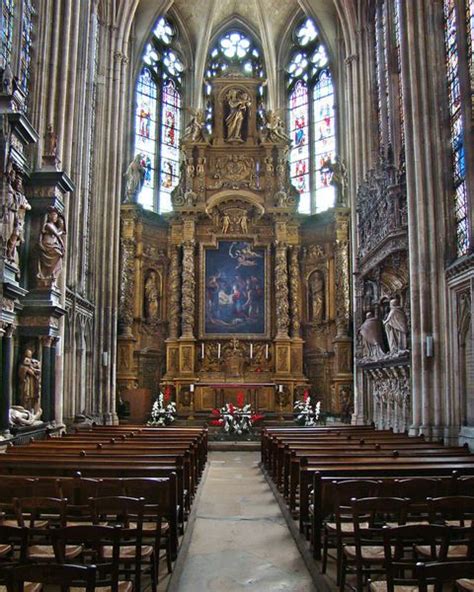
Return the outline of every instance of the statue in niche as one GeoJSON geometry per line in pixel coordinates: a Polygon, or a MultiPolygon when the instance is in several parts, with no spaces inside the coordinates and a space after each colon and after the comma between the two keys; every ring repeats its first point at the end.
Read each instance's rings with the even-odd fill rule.
{"type": "Polygon", "coordinates": [[[322,272],[316,271],[310,276],[310,281],[311,319],[314,322],[322,322],[324,315],[325,301],[324,278],[322,272]]]}
{"type": "Polygon", "coordinates": [[[39,256],[37,277],[39,285],[54,286],[62,267],[62,263],[65,253],[65,246],[63,237],[66,233],[65,228],[64,219],[53,206],[48,208],[44,223],[41,229],[39,240],[39,256]]]}
{"type": "Polygon", "coordinates": [[[144,288],[144,299],[145,317],[147,322],[151,322],[158,319],[159,315],[159,307],[160,293],[158,281],[158,277],[156,271],[151,271],[145,281],[144,288]]]}
{"type": "Polygon", "coordinates": [[[41,423],[39,420],[42,414],[42,409],[38,409],[37,411],[29,410],[21,406],[12,406],[9,411],[9,421],[10,425],[15,426],[31,426],[36,425],[41,423]]]}
{"type": "Polygon", "coordinates": [[[241,217],[240,216],[239,223],[240,227],[243,234],[248,234],[248,217],[246,212],[244,212],[241,217]]]}
{"type": "Polygon", "coordinates": [[[19,263],[18,248],[24,240],[24,227],[26,212],[32,208],[24,194],[21,175],[17,172],[13,165],[9,163],[6,174],[8,181],[7,199],[6,207],[5,220],[7,228],[5,234],[7,238],[6,253],[6,259],[19,268],[19,263]]]}
{"type": "Polygon", "coordinates": [[[331,164],[332,176],[330,184],[336,188],[337,195],[336,196],[336,205],[342,207],[347,207],[347,198],[346,194],[347,188],[347,170],[345,165],[342,159],[337,155],[333,164],[331,164]]]}
{"type": "Polygon", "coordinates": [[[374,317],[373,312],[370,311],[366,313],[366,318],[360,327],[359,332],[362,338],[364,349],[364,355],[370,358],[377,359],[384,356],[383,343],[383,326],[381,320],[378,318],[374,317]]]}
{"type": "Polygon", "coordinates": [[[193,142],[205,142],[204,131],[205,122],[204,111],[201,109],[188,109],[191,113],[191,118],[188,124],[185,129],[183,139],[186,140],[190,140],[193,142]]]}
{"type": "Polygon", "coordinates": [[[39,360],[33,358],[33,353],[31,349],[27,348],[24,353],[22,360],[19,366],[18,372],[19,390],[21,406],[28,410],[33,410],[37,412],[39,408],[41,377],[41,368],[39,360]]]}
{"type": "Polygon", "coordinates": [[[144,164],[144,156],[142,153],[138,153],[129,165],[124,175],[126,179],[125,194],[124,203],[135,203],[138,195],[143,185],[145,178],[146,168],[144,164]]]}
{"type": "Polygon", "coordinates": [[[407,351],[407,341],[408,325],[406,315],[397,298],[395,298],[390,300],[390,309],[386,318],[383,322],[385,327],[389,345],[390,353],[398,353],[407,351]]]}
{"type": "Polygon", "coordinates": [[[247,92],[239,89],[230,89],[226,96],[226,101],[229,108],[229,113],[226,118],[225,121],[227,129],[226,141],[239,143],[244,141],[242,137],[242,128],[244,120],[251,106],[251,99],[247,92]]]}
{"type": "Polygon", "coordinates": [[[221,232],[224,234],[226,234],[229,230],[231,222],[230,216],[227,213],[223,215],[222,220],[222,225],[221,232]]]}

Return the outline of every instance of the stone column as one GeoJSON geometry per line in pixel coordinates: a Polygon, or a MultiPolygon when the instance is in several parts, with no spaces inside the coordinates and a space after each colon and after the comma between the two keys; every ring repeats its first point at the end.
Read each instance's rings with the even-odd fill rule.
{"type": "Polygon", "coordinates": [[[2,334],[0,335],[1,351],[1,363],[2,373],[0,399],[0,434],[8,435],[9,429],[9,412],[12,402],[12,345],[12,338],[14,329],[14,325],[5,325],[0,331],[2,334]]]}
{"type": "Polygon", "coordinates": [[[54,391],[51,389],[54,382],[52,375],[52,346],[54,338],[50,336],[42,336],[40,339],[42,347],[41,350],[41,405],[43,412],[42,419],[46,422],[50,422],[54,420],[55,408],[54,391]]]}
{"type": "Polygon", "coordinates": [[[346,337],[349,331],[350,309],[349,256],[349,210],[341,208],[336,210],[336,233],[335,256],[336,294],[336,319],[337,337],[346,337]]]}

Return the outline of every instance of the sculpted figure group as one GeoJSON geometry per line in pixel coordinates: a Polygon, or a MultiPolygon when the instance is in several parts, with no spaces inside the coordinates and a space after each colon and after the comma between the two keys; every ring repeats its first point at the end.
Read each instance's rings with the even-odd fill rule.
{"type": "Polygon", "coordinates": [[[359,330],[361,336],[363,347],[364,357],[372,359],[379,359],[385,357],[391,357],[401,355],[407,352],[407,343],[408,325],[407,316],[397,298],[390,299],[390,309],[386,317],[383,321],[374,315],[372,311],[366,312],[366,317],[359,330]],[[386,341],[388,344],[388,352],[386,352],[386,341]]]}

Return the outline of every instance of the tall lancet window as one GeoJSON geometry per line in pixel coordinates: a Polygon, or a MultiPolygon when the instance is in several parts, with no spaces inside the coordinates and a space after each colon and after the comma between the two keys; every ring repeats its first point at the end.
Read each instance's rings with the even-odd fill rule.
{"type": "MultiPolygon", "coordinates": [[[[208,80],[214,77],[226,75],[233,73],[254,78],[264,78],[264,64],[261,51],[254,39],[248,34],[237,28],[232,27],[220,35],[212,46],[209,54],[206,71],[206,79],[208,80]]],[[[205,83],[206,121],[208,131],[212,133],[212,106],[210,97],[211,91],[211,86],[209,82],[205,83]]],[[[256,109],[261,112],[264,89],[261,84],[258,90],[259,102],[256,109]]]]}
{"type": "Polygon", "coordinates": [[[163,213],[171,211],[171,193],[178,183],[179,171],[179,139],[181,130],[182,88],[184,64],[174,45],[177,35],[177,31],[170,21],[162,17],[157,22],[150,41],[145,48],[142,67],[137,81],[136,92],[135,141],[134,155],[142,154],[142,163],[145,167],[145,179],[144,184],[138,196],[138,201],[144,208],[163,213]]]}
{"type": "Polygon", "coordinates": [[[300,213],[310,214],[323,211],[335,205],[335,189],[331,183],[333,166],[336,161],[335,110],[334,85],[327,52],[314,22],[310,19],[306,19],[295,28],[293,43],[287,68],[287,74],[289,109],[289,127],[291,136],[290,169],[291,180],[300,195],[299,208],[300,213]]]}
{"type": "Polygon", "coordinates": [[[14,0],[2,0],[2,7],[0,29],[1,40],[0,67],[5,68],[6,64],[10,64],[13,46],[14,16],[15,5],[14,0]]]}
{"type": "Polygon", "coordinates": [[[454,216],[456,232],[456,256],[462,256],[468,253],[470,249],[470,233],[468,195],[466,172],[466,136],[467,132],[464,119],[465,115],[464,106],[470,106],[470,97],[472,90],[472,77],[468,77],[470,71],[472,75],[472,0],[467,0],[464,5],[454,0],[444,0],[446,65],[452,163],[453,185],[454,216]],[[460,20],[465,18],[467,36],[461,34],[460,20]],[[471,84],[463,87],[461,81],[461,71],[468,80],[470,78],[471,84]]]}

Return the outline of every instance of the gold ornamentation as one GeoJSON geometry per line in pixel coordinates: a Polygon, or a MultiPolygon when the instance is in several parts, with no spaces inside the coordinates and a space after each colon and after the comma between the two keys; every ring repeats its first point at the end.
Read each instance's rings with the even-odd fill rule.
{"type": "Polygon", "coordinates": [[[275,257],[275,285],[277,337],[288,337],[289,321],[289,310],[288,295],[289,295],[288,284],[287,248],[285,244],[277,243],[275,257]]]}
{"type": "Polygon", "coordinates": [[[170,338],[174,339],[178,338],[179,326],[180,296],[179,289],[180,281],[179,274],[180,276],[178,253],[177,248],[173,246],[171,248],[169,277],[169,326],[170,338]]]}
{"type": "Polygon", "coordinates": [[[183,246],[182,288],[182,314],[181,319],[182,323],[182,335],[185,337],[193,337],[194,330],[195,308],[195,280],[194,257],[194,241],[186,241],[183,246]]]}
{"type": "Polygon", "coordinates": [[[300,298],[300,279],[299,256],[299,247],[293,245],[290,250],[290,281],[291,291],[290,295],[291,303],[291,331],[292,337],[299,337],[300,333],[301,321],[300,308],[299,304],[300,298]]]}

